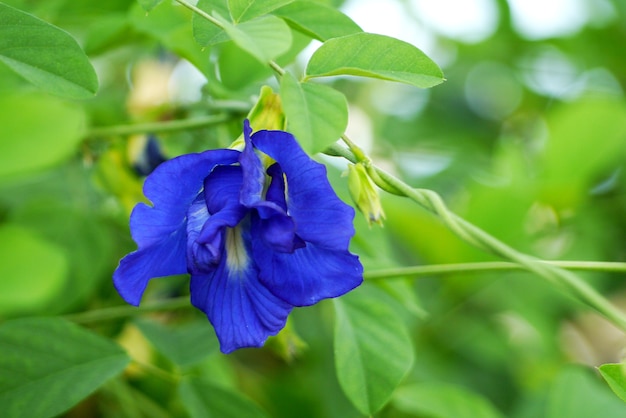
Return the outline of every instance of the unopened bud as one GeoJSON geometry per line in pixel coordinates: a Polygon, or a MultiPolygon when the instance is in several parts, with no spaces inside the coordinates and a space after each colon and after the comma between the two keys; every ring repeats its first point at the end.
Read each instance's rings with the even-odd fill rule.
{"type": "Polygon", "coordinates": [[[378,192],[377,188],[369,176],[365,167],[361,162],[353,165],[348,165],[348,185],[351,196],[357,207],[366,218],[370,226],[374,222],[382,226],[382,221],[385,217],[378,192]]]}
{"type": "MultiPolygon", "coordinates": [[[[272,90],[269,86],[262,86],[259,98],[256,103],[247,116],[251,126],[254,131],[263,130],[283,130],[285,127],[285,116],[283,112],[281,99],[279,95],[272,90]]],[[[229,148],[241,150],[244,146],[244,138],[242,134],[231,144],[229,148]]]]}

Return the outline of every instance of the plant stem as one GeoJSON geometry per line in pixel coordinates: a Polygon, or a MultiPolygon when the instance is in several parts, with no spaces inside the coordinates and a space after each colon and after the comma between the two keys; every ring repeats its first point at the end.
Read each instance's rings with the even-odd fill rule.
{"type": "MultiPolygon", "coordinates": [[[[464,220],[448,210],[440,196],[432,190],[414,189],[394,176],[371,164],[374,174],[373,179],[379,187],[392,191],[407,197],[435,215],[452,231],[465,241],[478,248],[514,263],[566,289],[574,296],[603,315],[624,331],[626,331],[626,316],[592,287],[574,274],[559,267],[522,253],[505,244],[476,226],[464,220]]],[[[328,150],[328,155],[339,155],[354,163],[358,160],[353,153],[337,144],[332,144],[328,150]]]]}
{"type": "MultiPolygon", "coordinates": [[[[467,274],[484,272],[526,270],[526,268],[517,263],[505,262],[475,262],[471,263],[458,263],[404,267],[374,270],[365,272],[363,277],[367,280],[378,280],[398,278],[409,276],[420,277],[458,273],[467,274]]],[[[76,323],[83,324],[115,320],[160,311],[167,311],[188,308],[192,307],[187,296],[177,298],[146,303],[139,307],[124,305],[88,311],[80,313],[67,315],[65,318],[76,323]]],[[[626,263],[610,262],[564,261],[541,261],[541,263],[569,270],[615,272],[626,272],[626,263]]]]}
{"type": "Polygon", "coordinates": [[[124,305],[82,312],[65,316],[65,319],[81,324],[113,320],[129,317],[152,312],[174,310],[190,307],[189,297],[186,296],[167,300],[149,302],[137,307],[129,305],[124,305]]]}
{"type": "MultiPolygon", "coordinates": [[[[196,13],[200,16],[222,29],[224,29],[224,25],[217,19],[195,6],[189,3],[185,0],[175,0],[180,4],[186,7],[196,13]]],[[[285,74],[286,70],[273,60],[269,60],[268,63],[269,67],[276,72],[279,77],[281,77],[285,74]]]]}
{"type": "MultiPolygon", "coordinates": [[[[374,270],[365,272],[363,277],[367,280],[375,280],[399,278],[409,276],[415,276],[420,277],[451,274],[458,273],[464,274],[479,273],[486,273],[500,271],[508,271],[525,270],[525,268],[518,264],[509,262],[470,262],[466,263],[458,263],[427,265],[414,266],[374,270]]],[[[626,272],[626,263],[612,262],[561,261],[541,261],[544,263],[568,270],[614,272],[626,272]]]]}
{"type": "Polygon", "coordinates": [[[184,0],[176,0],[178,3],[196,13],[213,24],[222,29],[224,29],[224,28],[221,22],[201,9],[190,3],[184,0]]]}
{"type": "Polygon", "coordinates": [[[218,115],[214,115],[182,120],[174,120],[162,122],[141,123],[137,124],[119,125],[104,127],[96,127],[87,132],[86,137],[95,137],[122,136],[145,133],[159,133],[193,129],[197,129],[222,123],[229,120],[233,117],[224,113],[218,115]]]}

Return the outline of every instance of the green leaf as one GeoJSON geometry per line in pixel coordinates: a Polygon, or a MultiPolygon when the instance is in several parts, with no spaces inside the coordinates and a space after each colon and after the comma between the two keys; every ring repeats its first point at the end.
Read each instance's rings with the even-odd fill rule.
{"type": "Polygon", "coordinates": [[[626,364],[603,364],[598,369],[603,377],[616,395],[626,402],[626,364]]]}
{"type": "Polygon", "coordinates": [[[348,120],[348,108],[345,96],[333,88],[324,85],[309,83],[299,83],[290,73],[285,73],[281,80],[281,95],[284,111],[287,117],[288,130],[295,136],[300,144],[308,153],[313,154],[321,151],[334,142],[344,133],[348,120]]]}
{"type": "Polygon", "coordinates": [[[179,388],[180,396],[183,401],[184,405],[192,418],[268,418],[269,416],[252,401],[236,392],[226,389],[206,380],[199,378],[191,377],[183,380],[179,388]]]}
{"type": "Polygon", "coordinates": [[[563,104],[552,111],[548,117],[549,138],[544,149],[542,178],[541,185],[543,189],[542,200],[552,204],[559,208],[570,207],[588,196],[588,190],[601,174],[611,171],[621,164],[626,154],[624,150],[624,138],[626,134],[626,106],[622,100],[611,97],[592,96],[583,98],[575,102],[563,104]]]}
{"type": "Polygon", "coordinates": [[[149,12],[163,1],[164,0],[138,0],[138,2],[143,9],[148,12],[149,12]]]}
{"type": "Polygon", "coordinates": [[[262,63],[266,64],[271,60],[281,55],[289,50],[292,40],[291,32],[287,24],[281,19],[274,16],[264,16],[253,20],[244,22],[238,25],[234,25],[227,21],[223,21],[224,29],[231,39],[241,48],[253,56],[262,63]]]}
{"type": "Polygon", "coordinates": [[[84,199],[96,199],[90,193],[95,194],[90,178],[84,179],[87,170],[74,170],[66,165],[63,173],[56,173],[56,181],[39,179],[41,189],[45,188],[48,195],[41,191],[30,190],[32,194],[37,194],[37,200],[30,200],[28,204],[17,208],[10,214],[10,220],[16,224],[36,230],[40,236],[56,247],[67,260],[67,274],[63,281],[62,298],[53,298],[51,302],[39,308],[45,309],[46,314],[65,313],[75,310],[99,289],[104,281],[110,282],[110,260],[113,254],[114,245],[111,234],[103,220],[79,206],[79,201],[84,202],[84,199]],[[62,191],[72,190],[76,195],[75,201],[62,196],[62,191]],[[59,182],[63,182],[63,186],[58,186],[59,182]]]}
{"type": "Polygon", "coordinates": [[[168,1],[161,3],[148,14],[138,6],[134,7],[129,14],[129,21],[138,32],[146,34],[157,40],[168,50],[187,60],[208,77],[212,76],[213,68],[209,58],[209,51],[201,49],[194,38],[192,27],[188,24],[192,13],[185,8],[168,1]]]}
{"type": "Polygon", "coordinates": [[[306,70],[307,77],[320,77],[338,75],[349,75],[367,77],[399,82],[422,88],[432,87],[444,81],[443,74],[441,70],[431,59],[415,46],[400,40],[382,35],[367,33],[357,33],[352,35],[331,39],[327,41],[315,51],[308,64],[306,70]]]}
{"type": "Polygon", "coordinates": [[[113,14],[102,18],[89,27],[89,32],[84,43],[85,52],[91,54],[100,54],[117,46],[120,46],[129,40],[130,32],[128,22],[128,16],[125,14],[113,14]]]}
{"type": "Polygon", "coordinates": [[[229,6],[231,16],[234,22],[238,22],[252,19],[256,17],[262,16],[280,7],[292,2],[294,0],[228,0],[228,8],[229,6]]]}
{"type": "Polygon", "coordinates": [[[236,91],[245,89],[251,85],[266,79],[272,76],[272,71],[270,67],[260,62],[233,42],[229,42],[220,46],[220,52],[218,58],[218,65],[221,83],[230,90],[236,91]]]}
{"type": "MultiPolygon", "coordinates": [[[[197,43],[204,47],[227,41],[228,38],[222,28],[209,21],[202,16],[194,12],[192,19],[193,31],[194,37],[197,43]]],[[[216,13],[221,16],[226,16],[229,12],[227,0],[200,0],[196,6],[210,15],[214,15],[216,13]]]]}
{"type": "Polygon", "coordinates": [[[16,418],[21,417],[49,417],[57,415],[67,410],[89,395],[110,378],[121,372],[129,362],[129,358],[121,348],[112,342],[75,325],[59,318],[28,318],[4,322],[0,327],[0,401],[3,416],[16,418]]]}
{"type": "Polygon", "coordinates": [[[286,20],[289,25],[296,30],[323,42],[329,39],[349,35],[363,31],[353,20],[335,8],[313,1],[295,1],[272,12],[273,14],[286,20]]]}
{"type": "Polygon", "coordinates": [[[334,340],[335,362],[338,379],[342,389],[358,410],[367,415],[372,415],[388,402],[393,392],[411,368],[414,360],[413,348],[406,328],[402,320],[391,306],[395,303],[390,297],[372,286],[363,286],[347,295],[334,301],[336,312],[336,320],[334,340]]]}
{"type": "Polygon", "coordinates": [[[65,97],[77,99],[91,97],[97,92],[98,84],[96,73],[88,59],[75,40],[66,32],[36,17],[4,4],[0,2],[0,60],[18,74],[44,91],[65,97]]]}
{"type": "Polygon", "coordinates": [[[7,95],[0,98],[0,156],[0,181],[6,178],[45,168],[60,162],[71,155],[83,138],[85,130],[85,116],[82,109],[70,103],[63,102],[55,97],[32,94],[28,95],[7,95]]]}
{"type": "Polygon", "coordinates": [[[433,383],[421,383],[409,385],[399,388],[393,396],[392,405],[400,411],[418,416],[426,416],[430,418],[502,418],[503,416],[488,400],[466,389],[450,385],[433,383]]]}
{"type": "Polygon", "coordinates": [[[137,320],[136,324],[140,330],[153,345],[157,350],[173,362],[182,367],[190,366],[198,363],[217,351],[219,347],[215,334],[207,321],[197,321],[189,324],[176,326],[168,326],[149,320],[137,320]]]}
{"type": "Polygon", "coordinates": [[[584,418],[600,416],[604,418],[621,418],[626,416],[626,404],[614,396],[591,370],[580,366],[572,366],[564,369],[555,380],[550,391],[547,404],[546,418],[584,418]]]}
{"type": "Polygon", "coordinates": [[[42,238],[29,229],[9,224],[5,224],[0,227],[0,254],[3,254],[3,260],[0,264],[0,291],[0,315],[19,313],[34,309],[49,302],[54,296],[58,296],[65,282],[68,268],[68,261],[60,248],[42,238]]]}

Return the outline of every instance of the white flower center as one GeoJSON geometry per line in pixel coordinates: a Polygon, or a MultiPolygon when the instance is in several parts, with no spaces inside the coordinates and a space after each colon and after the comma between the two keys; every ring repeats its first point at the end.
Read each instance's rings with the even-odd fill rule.
{"type": "Polygon", "coordinates": [[[232,272],[244,271],[248,265],[249,259],[242,236],[240,227],[238,226],[234,228],[226,228],[225,233],[225,239],[226,261],[228,270],[232,272]]]}

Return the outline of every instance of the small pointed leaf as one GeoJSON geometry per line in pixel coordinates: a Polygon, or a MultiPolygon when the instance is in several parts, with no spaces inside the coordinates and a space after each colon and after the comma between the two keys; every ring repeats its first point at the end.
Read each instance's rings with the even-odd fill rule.
{"type": "Polygon", "coordinates": [[[0,61],[17,73],[22,77],[46,92],[74,99],[88,98],[93,97],[98,88],[98,81],[95,71],[87,57],[74,39],[66,32],[32,15],[11,7],[0,2],[0,61]]]}
{"type": "Polygon", "coordinates": [[[369,416],[381,409],[390,399],[394,391],[412,366],[414,358],[413,347],[406,327],[392,306],[395,302],[389,296],[372,286],[362,286],[358,289],[334,301],[336,312],[336,320],[334,341],[335,363],[338,380],[344,392],[359,411],[369,416]]]}
{"type": "Polygon", "coordinates": [[[274,16],[264,16],[259,18],[236,25],[223,20],[224,29],[231,39],[241,48],[253,56],[262,63],[266,64],[273,59],[288,51],[291,45],[292,39],[291,31],[286,23],[281,19],[274,16]]]}
{"type": "Polygon", "coordinates": [[[425,416],[435,418],[503,418],[502,414],[485,398],[464,388],[449,385],[433,383],[418,383],[399,388],[394,395],[392,403],[395,408],[403,412],[418,416],[425,416]]]}
{"type": "Polygon", "coordinates": [[[268,418],[268,415],[258,406],[247,398],[236,392],[217,385],[214,383],[200,378],[190,377],[183,380],[179,388],[180,396],[191,418],[268,418]]]}
{"type": "Polygon", "coordinates": [[[282,6],[292,2],[294,0],[228,0],[229,9],[234,22],[239,22],[253,19],[253,18],[265,15],[270,12],[282,6]]]}
{"type": "Polygon", "coordinates": [[[375,78],[403,83],[422,88],[432,87],[444,81],[443,74],[440,68],[429,57],[416,47],[403,41],[387,36],[369,33],[356,33],[356,34],[330,39],[317,49],[310,59],[306,69],[306,74],[308,78],[341,75],[350,75],[375,78]]]}
{"type": "Polygon", "coordinates": [[[290,26],[296,30],[322,42],[329,39],[349,35],[363,31],[353,20],[335,8],[313,1],[295,1],[272,12],[272,14],[285,19],[290,26]]]}
{"type": "Polygon", "coordinates": [[[25,318],[5,322],[0,327],[0,403],[2,407],[2,415],[8,417],[52,417],[64,412],[85,398],[109,379],[122,371],[129,362],[129,358],[123,350],[111,341],[60,318],[25,318]]]}
{"type": "Polygon", "coordinates": [[[321,84],[305,83],[299,83],[290,73],[285,73],[281,80],[281,95],[284,105],[284,110],[287,117],[287,129],[296,137],[300,144],[308,153],[313,154],[321,151],[339,139],[346,129],[348,118],[348,108],[345,96],[333,88],[321,84]]]}

